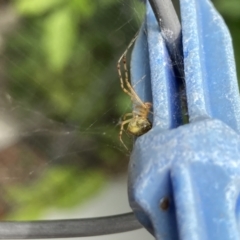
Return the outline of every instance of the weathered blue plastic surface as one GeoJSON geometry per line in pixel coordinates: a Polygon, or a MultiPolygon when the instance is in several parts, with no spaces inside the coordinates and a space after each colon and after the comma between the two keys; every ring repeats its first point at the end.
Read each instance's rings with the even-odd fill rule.
{"type": "Polygon", "coordinates": [[[212,239],[225,240],[240,239],[240,139],[239,135],[240,127],[240,103],[231,39],[228,31],[222,19],[208,0],[181,0],[182,29],[183,33],[184,66],[189,123],[182,126],[179,116],[180,103],[176,80],[173,73],[172,65],[156,21],[150,6],[148,4],[146,19],[136,43],[132,54],[131,71],[132,82],[136,87],[138,93],[144,101],[153,100],[153,128],[147,133],[137,139],[134,146],[129,167],[129,198],[130,204],[138,219],[157,239],[166,240],[208,240],[212,239]],[[168,199],[170,204],[168,209],[163,209],[159,206],[164,199],[168,199]]]}

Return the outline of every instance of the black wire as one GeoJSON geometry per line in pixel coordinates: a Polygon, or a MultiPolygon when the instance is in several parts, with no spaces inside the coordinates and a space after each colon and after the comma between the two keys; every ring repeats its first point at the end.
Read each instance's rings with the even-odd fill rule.
{"type": "Polygon", "coordinates": [[[168,43],[171,43],[175,41],[179,38],[179,35],[181,35],[181,26],[177,15],[171,0],[149,0],[150,3],[160,28],[163,32],[164,36],[168,43]],[[166,29],[171,31],[171,34],[164,34],[164,30],[166,30],[166,29]]]}
{"type": "Polygon", "coordinates": [[[129,213],[125,214],[111,216],[96,218],[77,219],[59,220],[32,221],[20,222],[0,222],[0,239],[33,239],[56,238],[81,237],[102,235],[106,234],[110,234],[124,232],[134,230],[142,228],[140,224],[136,219],[133,213],[129,213]]]}
{"type": "Polygon", "coordinates": [[[150,3],[156,18],[161,31],[162,35],[164,39],[171,58],[171,59],[175,66],[178,73],[178,77],[182,78],[183,80],[184,76],[183,63],[182,42],[181,25],[173,5],[171,0],[149,0],[150,3]]]}

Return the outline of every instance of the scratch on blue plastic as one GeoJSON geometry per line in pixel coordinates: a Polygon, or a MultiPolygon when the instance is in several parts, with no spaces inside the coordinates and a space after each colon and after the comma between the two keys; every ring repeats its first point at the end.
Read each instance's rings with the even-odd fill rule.
{"type": "MultiPolygon", "coordinates": [[[[145,56],[149,61],[149,77],[151,81],[151,90],[154,112],[154,126],[149,132],[138,138],[135,144],[129,167],[129,198],[130,204],[139,220],[157,239],[166,240],[208,240],[212,239],[225,240],[240,239],[240,220],[240,138],[238,134],[239,128],[239,99],[232,47],[228,31],[221,18],[208,0],[181,0],[181,6],[184,59],[189,115],[191,123],[179,127],[174,114],[177,110],[176,101],[172,101],[172,97],[176,96],[176,90],[168,55],[149,5],[147,7],[146,23],[143,34],[147,34],[142,43],[146,46],[147,41],[148,51],[144,51],[145,56]],[[166,197],[170,202],[169,209],[161,209],[160,203],[166,197]]],[[[139,78],[136,73],[144,68],[141,64],[133,66],[136,62],[132,59],[132,81],[137,82],[139,78]]],[[[133,54],[133,58],[138,51],[142,51],[141,46],[136,45],[133,54]]],[[[140,42],[143,35],[140,35],[140,42]]]]}

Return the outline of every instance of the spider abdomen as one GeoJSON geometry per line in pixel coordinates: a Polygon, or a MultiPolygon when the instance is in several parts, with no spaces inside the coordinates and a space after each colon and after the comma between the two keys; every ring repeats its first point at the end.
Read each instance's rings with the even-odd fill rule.
{"type": "Polygon", "coordinates": [[[152,127],[152,125],[150,121],[146,118],[142,117],[134,117],[129,123],[127,128],[127,132],[132,135],[136,136],[140,136],[144,134],[149,131],[152,127]]]}

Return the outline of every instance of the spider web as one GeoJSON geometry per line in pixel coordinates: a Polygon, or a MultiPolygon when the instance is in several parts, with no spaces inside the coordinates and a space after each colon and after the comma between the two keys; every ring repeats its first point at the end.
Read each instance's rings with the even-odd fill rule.
{"type": "MultiPolygon", "coordinates": [[[[86,199],[100,189],[107,177],[126,171],[129,157],[127,152],[119,141],[119,119],[125,113],[131,111],[131,101],[121,90],[116,67],[117,60],[139,28],[143,17],[144,5],[141,1],[137,2],[120,0],[96,4],[98,8],[93,15],[94,19],[89,17],[85,22],[81,19],[78,23],[74,48],[65,65],[61,70],[55,71],[44,53],[45,49],[40,40],[45,28],[41,25],[52,14],[51,9],[42,15],[26,14],[18,12],[13,2],[0,1],[2,12],[0,20],[0,51],[1,55],[0,66],[1,87],[0,96],[1,131],[0,174],[1,197],[0,202],[0,218],[15,220],[39,218],[44,211],[50,207],[68,208],[86,199]]],[[[132,139],[126,136],[126,140],[131,145],[132,139]]]]}

